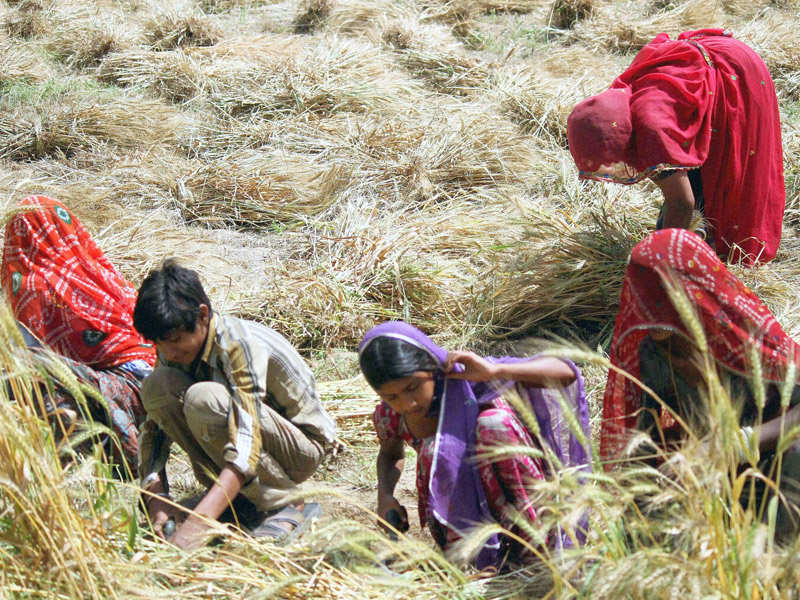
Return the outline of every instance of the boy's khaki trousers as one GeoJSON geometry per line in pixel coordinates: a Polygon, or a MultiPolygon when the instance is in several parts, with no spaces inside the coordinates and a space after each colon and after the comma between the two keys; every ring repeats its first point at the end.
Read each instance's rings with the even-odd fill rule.
{"type": "MultiPolygon", "coordinates": [[[[196,382],[185,372],[169,367],[158,367],[143,383],[142,400],[149,417],[157,423],[167,436],[187,453],[197,479],[204,485],[210,487],[226,463],[223,457],[225,446],[229,443],[228,416],[232,399],[224,384],[207,381],[196,382]]],[[[298,428],[262,401],[259,415],[262,445],[254,479],[243,486],[240,493],[256,505],[259,510],[267,511],[283,506],[299,493],[298,484],[312,475],[324,456],[323,445],[310,439],[298,428]]]]}

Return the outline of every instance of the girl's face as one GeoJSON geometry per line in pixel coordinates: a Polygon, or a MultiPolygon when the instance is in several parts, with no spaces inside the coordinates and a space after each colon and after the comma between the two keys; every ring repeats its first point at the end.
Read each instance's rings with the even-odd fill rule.
{"type": "Polygon", "coordinates": [[[433,373],[426,371],[416,371],[409,376],[385,382],[377,391],[380,398],[399,414],[418,418],[426,416],[433,400],[435,385],[433,373]]]}

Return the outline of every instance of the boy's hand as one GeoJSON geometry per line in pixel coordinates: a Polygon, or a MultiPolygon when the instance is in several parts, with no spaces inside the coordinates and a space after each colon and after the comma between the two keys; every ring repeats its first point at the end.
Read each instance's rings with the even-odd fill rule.
{"type": "Polygon", "coordinates": [[[172,537],[168,541],[179,548],[189,551],[196,549],[204,545],[208,539],[212,526],[206,522],[203,518],[191,515],[179,526],[172,537]]]}
{"type": "Polygon", "coordinates": [[[164,526],[171,517],[176,524],[181,523],[186,517],[186,513],[174,504],[159,497],[154,497],[148,504],[148,511],[153,527],[155,534],[163,539],[167,539],[164,533],[164,526]]]}
{"type": "MultiPolygon", "coordinates": [[[[405,532],[409,530],[409,524],[407,510],[392,496],[388,496],[379,498],[377,512],[380,517],[391,525],[397,530],[401,532],[405,532]]],[[[379,521],[378,524],[392,535],[395,533],[389,530],[383,522],[379,521]]]]}

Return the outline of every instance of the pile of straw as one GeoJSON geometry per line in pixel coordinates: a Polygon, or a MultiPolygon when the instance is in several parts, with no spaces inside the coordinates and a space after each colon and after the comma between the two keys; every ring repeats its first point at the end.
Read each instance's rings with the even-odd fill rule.
{"type": "Polygon", "coordinates": [[[57,155],[69,156],[80,150],[93,150],[105,146],[116,148],[134,148],[143,144],[156,145],[174,142],[176,122],[174,113],[158,101],[122,96],[111,96],[103,102],[88,102],[79,96],[69,95],[57,96],[34,105],[14,104],[14,99],[7,103],[0,119],[0,138],[2,145],[1,157],[19,160],[57,155]]]}
{"type": "Polygon", "coordinates": [[[778,91],[794,101],[800,100],[800,52],[798,44],[800,44],[800,35],[792,24],[791,17],[788,12],[774,9],[765,10],[763,17],[735,30],[734,34],[753,48],[763,59],[770,71],[778,91]]]}
{"type": "Polygon", "coordinates": [[[550,24],[554,27],[561,29],[571,29],[577,23],[594,15],[595,7],[593,0],[557,0],[552,3],[550,24]]]}
{"type": "Polygon", "coordinates": [[[213,162],[200,166],[181,180],[179,199],[188,221],[200,220],[206,223],[251,228],[267,228],[277,223],[295,220],[321,212],[335,200],[338,192],[348,183],[349,177],[345,170],[333,164],[325,164],[308,156],[256,151],[240,151],[213,162]]]}
{"type": "Polygon", "coordinates": [[[663,9],[655,5],[653,14],[640,16],[634,20],[629,18],[633,11],[648,10],[643,2],[632,2],[599,4],[593,17],[576,24],[567,38],[578,40],[587,45],[619,53],[628,53],[637,51],[660,33],[667,32],[674,36],[683,31],[722,26],[722,15],[717,4],[698,0],[683,0],[678,2],[670,2],[663,9]]]}
{"type": "Polygon", "coordinates": [[[573,222],[569,215],[531,215],[531,225],[524,238],[519,242],[513,260],[495,270],[481,312],[483,320],[493,324],[497,335],[515,336],[536,331],[554,330],[571,338],[586,336],[608,335],[615,315],[627,258],[632,248],[646,233],[650,223],[635,220],[627,215],[630,210],[610,214],[593,212],[581,226],[573,222]]]}
{"type": "Polygon", "coordinates": [[[165,50],[190,46],[210,46],[215,44],[223,38],[223,32],[220,25],[214,20],[202,14],[186,14],[169,11],[154,13],[144,24],[145,39],[154,50],[165,50]]]}
{"type": "Polygon", "coordinates": [[[7,86],[17,83],[36,83],[44,81],[53,76],[53,67],[46,62],[31,43],[25,43],[15,39],[3,38],[0,42],[0,85],[7,86]]]}

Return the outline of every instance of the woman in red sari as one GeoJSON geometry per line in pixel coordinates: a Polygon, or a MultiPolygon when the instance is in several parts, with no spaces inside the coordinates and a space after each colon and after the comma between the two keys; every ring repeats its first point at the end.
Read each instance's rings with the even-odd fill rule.
{"type": "MultiPolygon", "coordinates": [[[[682,417],[687,418],[702,403],[696,389],[703,384],[691,359],[695,349],[693,338],[671,301],[664,286],[665,280],[676,284],[693,303],[720,375],[730,384],[733,396],[745,398],[741,421],[746,426],[756,422],[757,414],[748,382],[753,370],[750,361],[757,356],[767,389],[763,420],[768,421],[779,414],[777,394],[793,361],[800,370],[800,346],[785,333],[773,315],[758,297],[733,275],[699,236],[684,229],[666,229],[651,233],[633,248],[625,276],[610,354],[612,364],[647,385],[682,417]]],[[[604,460],[618,456],[635,430],[647,430],[656,424],[667,441],[684,436],[680,426],[668,413],[651,404],[651,396],[627,376],[613,370],[609,374],[604,394],[600,452],[604,460]]],[[[791,401],[800,400],[797,391],[791,401]]]]}
{"type": "MultiPolygon", "coordinates": [[[[80,222],[61,202],[44,196],[31,196],[20,202],[18,210],[6,225],[3,256],[0,278],[21,331],[36,363],[46,368],[50,358],[42,345],[57,353],[80,381],[95,388],[103,398],[104,405],[88,398],[91,417],[115,430],[121,445],[121,454],[133,474],[137,471],[138,429],[145,415],[139,394],[141,380],[149,373],[155,360],[155,350],[133,328],[132,313],[137,293],[111,264],[80,222]]],[[[53,381],[54,389],[46,407],[54,420],[60,420],[66,431],[82,409],[58,381],[53,381]]],[[[114,455],[117,449],[113,446],[108,450],[114,455]]]]}
{"type": "Polygon", "coordinates": [[[780,242],[785,200],[780,125],[776,94],[767,67],[755,52],[723,30],[707,29],[680,34],[676,41],[661,33],[638,53],[629,68],[614,81],[609,89],[576,105],[568,120],[568,142],[581,178],[632,184],[649,176],[661,188],[665,200],[658,228],[689,228],[694,208],[703,213],[709,228],[708,240],[722,259],[749,264],[773,260],[780,242]]]}
{"type": "Polygon", "coordinates": [[[707,384],[696,340],[670,299],[667,287],[676,288],[690,301],[701,327],[718,376],[732,401],[741,403],[740,423],[743,443],[758,447],[762,473],[771,473],[774,465],[781,465],[781,493],[789,505],[782,503],[778,513],[778,537],[791,536],[800,528],[800,444],[795,443],[783,452],[779,463],[776,450],[782,435],[800,424],[800,385],[793,386],[786,409],[781,406],[781,392],[787,378],[800,371],[800,346],[785,333],[773,315],[754,293],[737,279],[698,235],[683,229],[667,229],[653,232],[633,248],[626,272],[609,357],[616,369],[610,370],[604,395],[600,440],[600,456],[609,465],[625,456],[625,450],[634,433],[647,432],[656,445],[667,452],[688,435],[685,426],[701,437],[710,425],[705,408],[708,404],[707,384]],[[755,390],[762,386],[764,393],[763,412],[759,411],[755,390]],[[660,402],[642,388],[639,381],[657,396],[660,402]]]}

